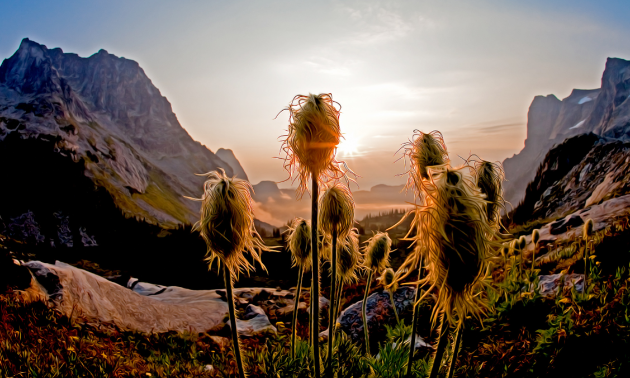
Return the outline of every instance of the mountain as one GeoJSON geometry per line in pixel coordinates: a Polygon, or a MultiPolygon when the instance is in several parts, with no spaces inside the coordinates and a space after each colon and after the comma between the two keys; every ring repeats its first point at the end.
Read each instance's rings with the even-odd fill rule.
{"type": "Polygon", "coordinates": [[[514,206],[523,200],[528,183],[535,179],[538,167],[544,160],[550,148],[574,136],[591,133],[609,140],[630,140],[630,103],[627,99],[630,92],[630,61],[616,58],[608,58],[602,78],[601,88],[588,90],[575,89],[568,97],[561,100],[553,95],[535,97],[528,111],[527,136],[523,150],[503,162],[507,181],[505,185],[505,198],[514,206]]]}
{"type": "Polygon", "coordinates": [[[217,158],[218,157],[229,165],[233,172],[236,177],[249,181],[248,177],[245,171],[239,161],[234,154],[232,150],[220,148],[216,153],[217,158]]]}
{"type": "MultiPolygon", "coordinates": [[[[137,62],[110,54],[105,49],[85,59],[57,48],[51,49],[25,38],[14,55],[3,61],[0,67],[0,146],[4,179],[11,178],[16,184],[14,189],[4,187],[3,194],[16,194],[19,188],[29,191],[32,185],[50,191],[47,200],[77,200],[76,185],[82,185],[102,194],[106,193],[125,217],[137,219],[169,229],[193,223],[198,216],[199,204],[183,197],[200,197],[204,178],[194,175],[222,168],[228,175],[243,174],[240,166],[234,171],[231,161],[226,162],[190,136],[179,123],[169,102],[152,83],[137,62]],[[89,178],[90,183],[77,184],[78,174],[89,178]],[[47,176],[45,183],[36,179],[37,175],[47,176]]],[[[42,196],[41,192],[29,200],[32,207],[42,196]]],[[[225,158],[230,160],[234,155],[226,151],[225,158]]],[[[91,206],[89,200],[81,206],[91,206]]]]}

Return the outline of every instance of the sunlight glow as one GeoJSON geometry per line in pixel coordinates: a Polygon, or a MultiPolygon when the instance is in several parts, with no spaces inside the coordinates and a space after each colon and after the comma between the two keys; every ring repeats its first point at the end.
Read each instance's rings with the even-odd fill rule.
{"type": "Polygon", "coordinates": [[[341,156],[354,156],[359,155],[360,138],[357,137],[351,134],[344,133],[340,143],[337,149],[337,154],[341,156]]]}

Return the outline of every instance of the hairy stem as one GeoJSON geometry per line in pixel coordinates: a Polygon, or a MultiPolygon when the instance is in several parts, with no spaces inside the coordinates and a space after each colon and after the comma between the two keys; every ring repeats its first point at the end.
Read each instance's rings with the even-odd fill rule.
{"type": "Polygon", "coordinates": [[[457,329],[454,343],[452,351],[452,358],[450,364],[448,373],[446,378],[453,378],[455,367],[459,352],[461,348],[461,340],[463,332],[464,325],[462,321],[459,325],[458,329],[457,329]]]}
{"type": "Polygon", "coordinates": [[[295,357],[295,349],[297,326],[298,310],[299,300],[301,292],[303,273],[303,269],[304,271],[303,265],[300,265],[298,278],[297,287],[294,299],[295,300],[293,316],[292,327],[291,350],[291,358],[294,359],[295,357]]]}
{"type": "Polygon", "coordinates": [[[320,282],[319,270],[318,231],[318,226],[317,222],[318,216],[318,205],[319,189],[316,175],[311,174],[312,188],[312,213],[311,230],[312,234],[311,241],[312,245],[311,249],[312,253],[312,271],[311,294],[311,307],[312,311],[311,315],[312,321],[311,325],[313,352],[314,373],[315,378],[321,378],[320,366],[319,333],[319,298],[320,290],[319,286],[320,282]]]}
{"type": "Polygon", "coordinates": [[[336,295],[336,303],[335,320],[339,318],[341,310],[341,298],[343,290],[343,284],[344,286],[343,280],[340,280],[336,295]]]}
{"type": "Polygon", "coordinates": [[[437,378],[441,365],[442,360],[446,346],[448,338],[448,325],[447,320],[445,314],[442,314],[440,322],[440,326],[438,332],[439,336],[435,354],[434,354],[432,362],[431,367],[429,378],[437,378]]]}
{"type": "Polygon", "coordinates": [[[337,231],[336,226],[333,226],[332,239],[332,259],[331,263],[332,267],[332,271],[330,295],[329,318],[328,352],[328,377],[333,378],[334,376],[332,360],[333,354],[333,344],[335,321],[335,299],[337,275],[337,231]]]}
{"type": "Polygon", "coordinates": [[[588,246],[589,248],[588,237],[585,242],[584,261],[584,276],[583,293],[586,293],[587,284],[588,270],[588,246]]]}
{"type": "Polygon", "coordinates": [[[534,246],[532,257],[532,272],[535,268],[535,258],[537,246],[538,243],[535,243],[534,246]]]}
{"type": "Polygon", "coordinates": [[[362,306],[363,325],[365,337],[366,354],[370,355],[369,334],[367,315],[366,311],[367,305],[367,300],[369,293],[371,283],[372,279],[373,272],[370,268],[368,275],[362,306]]]}
{"type": "Polygon", "coordinates": [[[227,269],[225,264],[223,264],[223,272],[225,284],[227,295],[227,300],[228,304],[230,321],[233,344],[234,353],[237,363],[240,378],[245,378],[244,369],[241,354],[240,347],[236,325],[236,319],[234,302],[233,295],[233,290],[231,272],[227,269]]]}
{"type": "Polygon", "coordinates": [[[393,293],[391,289],[388,290],[388,292],[393,310],[396,318],[397,323],[401,322],[400,321],[395,304],[393,293]]]}
{"type": "MultiPolygon", "coordinates": [[[[420,283],[416,287],[416,293],[414,302],[411,328],[411,335],[409,351],[407,368],[406,377],[411,377],[411,372],[414,352],[415,346],[416,330],[419,304],[417,303],[421,297],[420,283]]],[[[421,278],[422,266],[422,257],[418,268],[418,280],[422,279],[421,278]]]]}

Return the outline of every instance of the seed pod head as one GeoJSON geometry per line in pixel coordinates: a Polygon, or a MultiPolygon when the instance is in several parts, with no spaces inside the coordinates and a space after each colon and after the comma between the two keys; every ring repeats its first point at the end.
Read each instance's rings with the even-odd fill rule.
{"type": "Polygon", "coordinates": [[[408,180],[405,188],[413,190],[416,197],[422,198],[423,187],[422,180],[429,180],[429,168],[446,164],[449,162],[449,158],[442,134],[438,131],[433,131],[429,133],[424,133],[415,129],[413,139],[403,144],[405,161],[409,160],[408,180]]]}
{"type": "Polygon", "coordinates": [[[527,242],[525,236],[521,236],[518,240],[519,248],[520,251],[524,250],[527,244],[527,242]]]}
{"type": "Polygon", "coordinates": [[[538,229],[534,229],[532,233],[532,242],[536,245],[540,239],[540,233],[538,229]]]}
{"type": "Polygon", "coordinates": [[[298,217],[293,220],[288,231],[288,246],[291,253],[294,265],[295,266],[303,267],[305,271],[310,268],[311,260],[311,231],[310,222],[298,217]]]}
{"type": "Polygon", "coordinates": [[[466,166],[458,168],[446,167],[435,174],[432,181],[427,187],[430,200],[422,213],[417,243],[427,251],[428,269],[427,280],[439,290],[433,317],[434,321],[438,313],[444,313],[452,324],[468,315],[479,316],[489,308],[488,300],[484,295],[488,281],[490,265],[495,256],[494,245],[490,239],[494,234],[493,227],[487,222],[485,196],[481,193],[470,173],[470,167],[466,166]]]}
{"type": "Polygon", "coordinates": [[[392,291],[390,292],[395,292],[398,288],[398,281],[396,280],[396,276],[394,271],[393,269],[388,267],[388,268],[384,269],[380,279],[381,284],[385,287],[385,289],[392,291]]]}
{"type": "Polygon", "coordinates": [[[520,244],[518,238],[513,240],[510,243],[510,249],[512,252],[513,253],[519,250],[520,248],[520,244]]]}
{"type": "Polygon", "coordinates": [[[335,182],[327,187],[327,188],[322,194],[319,199],[319,219],[318,221],[320,229],[328,238],[332,237],[333,231],[336,228],[338,238],[343,239],[352,228],[354,221],[354,212],[355,204],[351,192],[345,185],[335,182]]]}
{"type": "Polygon", "coordinates": [[[586,239],[590,236],[591,236],[593,232],[594,224],[592,219],[588,219],[584,225],[583,228],[583,238],[586,239]]]}
{"type": "Polygon", "coordinates": [[[311,94],[307,95],[296,95],[286,110],[290,113],[289,119],[288,133],[283,141],[282,148],[286,154],[284,167],[292,178],[294,174],[299,181],[299,186],[296,194],[299,199],[307,189],[308,179],[312,174],[321,184],[332,179],[338,179],[344,176],[344,172],[339,168],[340,163],[335,160],[335,153],[341,137],[339,122],[340,111],[335,107],[331,94],[322,94],[316,95],[311,94]]]}
{"type": "Polygon", "coordinates": [[[390,255],[392,241],[386,232],[378,232],[371,238],[366,241],[367,245],[366,245],[364,254],[365,256],[365,261],[364,266],[376,273],[377,272],[387,267],[389,263],[389,253],[390,255]]]}
{"type": "Polygon", "coordinates": [[[499,227],[500,219],[500,210],[504,205],[502,184],[504,180],[504,172],[500,163],[493,163],[486,161],[475,162],[475,169],[476,183],[482,193],[486,195],[486,199],[487,203],[486,212],[487,217],[490,224],[497,228],[499,227]]]}
{"type": "Polygon", "coordinates": [[[249,182],[241,179],[227,177],[223,169],[206,173],[207,179],[204,184],[204,192],[201,199],[202,204],[200,220],[195,224],[193,230],[199,231],[207,246],[207,259],[210,267],[216,258],[219,263],[224,263],[230,272],[237,277],[240,272],[255,270],[243,254],[248,251],[255,260],[265,269],[260,259],[260,252],[270,250],[262,241],[255,229],[251,194],[252,188],[249,182]]]}
{"type": "Polygon", "coordinates": [[[350,283],[354,282],[358,279],[357,272],[361,265],[363,257],[359,249],[359,241],[357,229],[352,229],[346,236],[344,239],[340,240],[338,252],[337,256],[338,266],[337,272],[339,280],[344,283],[350,283]]]}

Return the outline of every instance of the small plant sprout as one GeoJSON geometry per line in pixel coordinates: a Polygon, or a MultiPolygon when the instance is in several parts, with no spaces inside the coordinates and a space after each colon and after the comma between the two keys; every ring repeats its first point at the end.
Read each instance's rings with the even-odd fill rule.
{"type": "Polygon", "coordinates": [[[295,358],[295,351],[296,333],[298,308],[304,271],[309,269],[311,261],[311,230],[309,222],[302,218],[295,218],[292,222],[288,235],[288,246],[292,256],[293,265],[299,267],[299,273],[296,291],[292,325],[291,346],[291,357],[295,358]]]}
{"type": "Polygon", "coordinates": [[[396,279],[394,270],[391,268],[386,268],[383,272],[380,278],[381,283],[388,292],[390,297],[391,305],[395,315],[397,323],[401,322],[400,321],[397,310],[395,305],[394,294],[398,287],[398,283],[396,279]]]}
{"type": "Polygon", "coordinates": [[[387,233],[382,232],[378,232],[371,238],[367,240],[364,255],[365,257],[364,266],[368,271],[366,286],[362,305],[363,325],[365,337],[366,354],[370,354],[368,321],[366,310],[368,297],[373,274],[385,269],[389,263],[389,257],[392,242],[387,233]]]}
{"type": "Polygon", "coordinates": [[[588,219],[583,227],[583,233],[582,237],[585,243],[584,262],[584,279],[583,292],[586,292],[587,281],[588,277],[588,259],[589,237],[593,234],[594,224],[592,219],[588,219]]]}
{"type": "Polygon", "coordinates": [[[240,378],[245,377],[236,324],[236,319],[233,296],[233,281],[242,272],[255,269],[246,258],[243,252],[249,252],[253,258],[266,270],[260,259],[260,252],[272,250],[263,244],[262,240],[254,228],[254,220],[251,195],[252,187],[248,181],[236,178],[229,178],[222,169],[204,174],[208,177],[204,184],[204,192],[200,201],[202,202],[200,219],[194,226],[193,231],[199,231],[207,246],[207,260],[210,268],[215,259],[220,269],[222,265],[225,283],[234,351],[240,378]]]}
{"type": "MultiPolygon", "coordinates": [[[[332,361],[334,337],[335,316],[335,296],[336,292],[338,259],[337,247],[339,239],[344,239],[352,228],[354,221],[354,208],[355,204],[350,191],[346,186],[338,183],[332,183],[321,195],[319,201],[320,210],[319,217],[320,230],[330,242],[331,248],[331,254],[330,258],[332,269],[330,293],[329,320],[328,357],[328,361],[332,361]]],[[[328,369],[328,375],[332,378],[333,374],[332,362],[328,369]]]]}
{"type": "MultiPolygon", "coordinates": [[[[284,162],[284,167],[290,178],[294,175],[300,180],[296,195],[300,199],[306,190],[309,177],[311,181],[311,196],[312,202],[311,225],[312,274],[311,293],[311,334],[315,335],[319,333],[319,329],[320,257],[318,251],[318,208],[319,186],[332,180],[340,179],[345,176],[345,172],[340,169],[341,163],[335,160],[336,149],[340,141],[341,135],[339,120],[340,110],[335,107],[331,94],[308,95],[296,95],[285,110],[289,110],[289,123],[286,137],[283,141],[282,148],[286,155],[284,162]]],[[[314,374],[315,378],[320,378],[320,353],[318,337],[312,337],[314,374]]]]}
{"type": "Polygon", "coordinates": [[[540,233],[538,229],[534,229],[532,233],[532,241],[534,245],[532,256],[532,272],[535,268],[535,264],[536,252],[538,247],[538,243],[540,239],[540,233]]]}
{"type": "Polygon", "coordinates": [[[527,242],[525,236],[520,236],[517,242],[518,246],[518,250],[520,254],[520,259],[519,270],[521,276],[523,274],[524,254],[524,250],[527,244],[527,242]]]}

